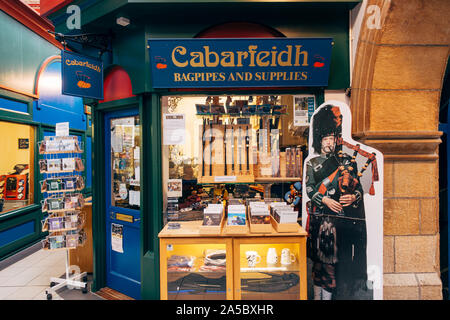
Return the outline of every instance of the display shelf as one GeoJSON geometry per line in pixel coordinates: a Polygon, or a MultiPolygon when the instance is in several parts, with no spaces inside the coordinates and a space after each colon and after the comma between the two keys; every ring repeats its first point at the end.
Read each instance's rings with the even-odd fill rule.
{"type": "Polygon", "coordinates": [[[56,251],[71,250],[76,249],[76,247],[66,247],[53,249],[45,248],[46,247],[42,248],[43,250],[48,251],[56,251]]]}
{"type": "MultiPolygon", "coordinates": [[[[81,172],[85,170],[60,170],[58,171],[41,171],[40,173],[52,175],[53,174],[70,173],[77,172],[81,172]]],[[[61,178],[60,176],[59,178],[61,178]]],[[[64,178],[63,176],[62,178],[64,178]]]]}
{"type": "Polygon", "coordinates": [[[287,233],[296,232],[299,230],[300,226],[298,223],[279,223],[274,219],[272,215],[271,216],[271,223],[274,229],[278,232],[283,233],[287,233]]]}
{"type": "Polygon", "coordinates": [[[302,178],[300,177],[255,177],[255,182],[262,183],[286,183],[302,181],[302,178]]]}
{"type": "Polygon", "coordinates": [[[47,155],[64,154],[79,154],[85,152],[82,150],[72,150],[70,151],[52,151],[40,152],[40,155],[47,155]]]}
{"type": "Polygon", "coordinates": [[[72,212],[76,212],[81,210],[82,209],[72,208],[70,209],[63,209],[51,210],[43,211],[48,213],[50,214],[55,213],[72,212]]]}
{"type": "Polygon", "coordinates": [[[262,113],[264,112],[256,113],[247,113],[241,112],[243,113],[196,113],[197,116],[228,116],[232,118],[235,117],[241,118],[239,117],[258,116],[267,116],[271,117],[278,116],[285,116],[290,114],[288,113],[262,113]]]}
{"type": "Polygon", "coordinates": [[[302,177],[255,177],[253,182],[200,182],[197,184],[204,185],[213,185],[226,184],[230,185],[255,184],[259,184],[284,183],[288,183],[302,181],[302,177]]]}
{"type": "Polygon", "coordinates": [[[60,190],[44,191],[44,192],[49,194],[62,193],[70,193],[84,190],[82,189],[62,189],[64,190],[60,190]]]}
{"type": "Polygon", "coordinates": [[[225,223],[224,227],[223,228],[223,233],[226,235],[244,235],[249,234],[249,229],[248,220],[246,220],[246,225],[229,225],[225,223]]]}
{"type": "Polygon", "coordinates": [[[222,213],[222,218],[220,224],[216,226],[207,226],[202,224],[199,228],[199,233],[205,235],[218,235],[221,233],[226,221],[225,214],[225,212],[222,213]]]}
{"type": "Polygon", "coordinates": [[[251,215],[248,220],[250,233],[271,233],[272,231],[272,226],[270,223],[266,224],[261,224],[251,223],[251,215]]]}

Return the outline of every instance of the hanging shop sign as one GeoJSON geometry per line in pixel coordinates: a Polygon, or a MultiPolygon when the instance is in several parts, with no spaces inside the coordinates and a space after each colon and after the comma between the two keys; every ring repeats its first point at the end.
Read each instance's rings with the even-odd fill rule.
{"type": "Polygon", "coordinates": [[[61,55],[62,57],[62,94],[67,95],[89,98],[103,100],[103,64],[101,60],[67,51],[63,50],[61,55]]]}
{"type": "Polygon", "coordinates": [[[311,86],[327,86],[328,82],[331,58],[332,38],[303,38],[263,39],[148,39],[148,45],[151,65],[152,83],[154,88],[197,88],[224,87],[311,86]]]}

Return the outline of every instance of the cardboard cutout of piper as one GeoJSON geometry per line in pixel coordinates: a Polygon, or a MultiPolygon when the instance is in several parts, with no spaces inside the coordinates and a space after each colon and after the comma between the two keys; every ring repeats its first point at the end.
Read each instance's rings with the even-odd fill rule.
{"type": "Polygon", "coordinates": [[[311,275],[314,289],[314,300],[343,300],[382,299],[383,249],[383,155],[375,149],[354,141],[351,137],[351,115],[349,107],[343,102],[331,100],[322,104],[313,114],[310,127],[308,156],[305,160],[303,181],[302,216],[303,226],[308,233],[307,250],[312,263],[311,275]]]}

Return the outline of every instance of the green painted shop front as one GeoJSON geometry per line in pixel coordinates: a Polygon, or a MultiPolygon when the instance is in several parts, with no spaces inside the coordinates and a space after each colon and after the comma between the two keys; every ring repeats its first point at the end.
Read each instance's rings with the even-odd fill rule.
{"type": "MultiPolygon", "coordinates": [[[[140,245],[141,299],[160,299],[158,234],[163,226],[161,142],[162,138],[161,97],[171,95],[274,94],[298,94],[307,93],[316,95],[317,106],[324,102],[324,90],[346,90],[350,85],[349,23],[349,12],[359,1],[284,1],[256,3],[252,1],[205,2],[183,1],[171,2],[151,1],[136,3],[129,1],[72,1],[81,7],[82,33],[100,33],[112,35],[111,52],[103,54],[104,67],[121,66],[131,78],[132,95],[119,99],[103,102],[85,101],[93,106],[93,224],[94,246],[94,277],[93,292],[106,286],[106,240],[107,232],[105,222],[106,210],[105,169],[105,116],[110,112],[132,108],[139,110],[141,129],[140,212],[141,218],[140,245]],[[198,37],[216,37],[239,38],[274,37],[300,38],[317,37],[332,37],[334,42],[332,53],[330,75],[327,87],[303,88],[232,88],[192,90],[156,89],[152,88],[147,40],[153,38],[193,38],[198,37]],[[116,24],[117,17],[127,17],[131,23],[125,27],[116,24]]],[[[66,34],[80,34],[80,30],[66,30],[66,6],[48,15],[55,25],[56,31],[66,34]]],[[[91,48],[86,47],[78,50],[96,57],[97,52],[91,48]]]]}

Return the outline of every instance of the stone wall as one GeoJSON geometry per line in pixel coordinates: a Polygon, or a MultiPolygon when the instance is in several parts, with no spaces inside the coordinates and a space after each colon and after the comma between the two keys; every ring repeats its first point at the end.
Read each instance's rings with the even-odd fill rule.
{"type": "Polygon", "coordinates": [[[367,6],[376,5],[380,8],[380,28],[370,28],[367,22],[371,15],[365,13],[357,48],[351,95],[351,105],[355,138],[378,149],[385,154],[384,172],[384,299],[442,299],[442,284],[440,278],[439,243],[439,186],[438,149],[441,134],[438,130],[438,117],[441,88],[449,52],[450,34],[450,24],[447,15],[450,10],[450,0],[369,0],[367,6]]]}

